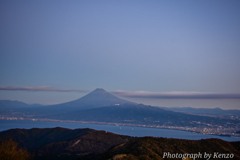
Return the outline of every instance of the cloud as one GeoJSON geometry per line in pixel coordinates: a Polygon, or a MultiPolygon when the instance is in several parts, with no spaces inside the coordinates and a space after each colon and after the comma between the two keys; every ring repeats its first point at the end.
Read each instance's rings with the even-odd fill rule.
{"type": "MultiPolygon", "coordinates": [[[[131,98],[145,98],[164,99],[240,99],[240,94],[232,93],[220,93],[202,92],[179,92],[175,91],[171,92],[157,92],[139,91],[131,92],[133,91],[126,91],[118,90],[116,91],[112,91],[111,93],[117,96],[131,98]]],[[[86,90],[68,89],[62,89],[49,86],[39,86],[31,87],[23,86],[19,87],[7,86],[2,86],[4,87],[0,87],[0,90],[4,90],[21,91],[46,91],[65,92],[76,92],[87,93],[90,92],[86,90]]]]}
{"type": "Polygon", "coordinates": [[[29,87],[23,86],[19,87],[7,86],[2,86],[4,87],[0,87],[0,90],[7,90],[22,91],[49,91],[64,92],[84,92],[82,93],[89,92],[85,90],[69,89],[61,89],[53,87],[47,86],[41,86],[29,87]]]}
{"type": "Polygon", "coordinates": [[[164,99],[240,99],[240,94],[228,93],[218,93],[200,92],[161,92],[156,92],[138,91],[133,92],[129,91],[112,91],[113,94],[121,97],[136,98],[145,98],[164,99]]]}

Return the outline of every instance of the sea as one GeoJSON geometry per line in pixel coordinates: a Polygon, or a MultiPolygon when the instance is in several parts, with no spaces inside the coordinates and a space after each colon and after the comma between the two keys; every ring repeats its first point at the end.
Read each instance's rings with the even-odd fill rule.
{"type": "Polygon", "coordinates": [[[122,135],[126,135],[136,137],[143,137],[148,136],[157,137],[172,138],[181,139],[196,140],[205,139],[216,138],[231,142],[232,141],[240,141],[240,137],[231,137],[212,135],[202,134],[185,131],[166,129],[151,128],[139,127],[124,126],[108,125],[95,124],[79,123],[56,122],[38,121],[31,121],[9,120],[0,120],[0,131],[4,131],[6,130],[19,128],[21,129],[42,128],[50,128],[59,127],[72,129],[83,128],[89,128],[97,130],[102,130],[122,135]]]}

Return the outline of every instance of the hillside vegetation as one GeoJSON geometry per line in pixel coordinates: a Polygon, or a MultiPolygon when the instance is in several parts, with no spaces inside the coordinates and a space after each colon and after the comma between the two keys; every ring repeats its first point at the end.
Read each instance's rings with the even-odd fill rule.
{"type": "Polygon", "coordinates": [[[26,147],[33,156],[34,153],[34,159],[38,160],[42,159],[47,160],[62,159],[101,160],[154,160],[169,159],[177,159],[169,156],[170,155],[172,156],[177,154],[182,155],[188,153],[188,157],[193,158],[194,154],[202,155],[202,158],[195,158],[198,159],[204,159],[204,153],[211,154],[211,159],[227,159],[225,158],[218,158],[219,154],[231,155],[233,160],[240,160],[240,142],[228,142],[218,139],[193,140],[189,140],[166,138],[142,137],[137,138],[137,137],[124,136],[111,133],[104,131],[98,131],[90,129],[76,129],[74,130],[56,127],[58,128],[36,129],[13,129],[1,132],[0,133],[0,137],[3,139],[12,137],[15,142],[19,143],[20,147],[26,147]]]}

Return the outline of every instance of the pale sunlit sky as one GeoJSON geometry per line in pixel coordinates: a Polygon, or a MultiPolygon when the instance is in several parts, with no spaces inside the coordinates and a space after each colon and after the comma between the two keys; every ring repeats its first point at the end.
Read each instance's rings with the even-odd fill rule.
{"type": "Polygon", "coordinates": [[[232,108],[240,109],[240,0],[201,0],[197,1],[185,0],[121,0],[117,1],[107,0],[98,1],[94,0],[72,0],[68,1],[62,0],[21,0],[1,0],[0,5],[0,99],[18,100],[27,103],[54,104],[73,100],[81,97],[97,88],[103,88],[108,91],[115,92],[121,90],[121,93],[133,93],[137,95],[132,97],[122,94],[122,98],[148,104],[163,106],[211,107],[232,108]],[[149,96],[155,93],[161,95],[167,93],[178,93],[174,98],[154,97],[149,96]],[[196,92],[207,96],[190,97],[196,92]],[[139,97],[137,91],[145,91],[139,93],[148,93],[139,97]],[[191,96],[182,97],[183,93],[191,96]],[[218,97],[207,97],[212,94],[218,97]]]}

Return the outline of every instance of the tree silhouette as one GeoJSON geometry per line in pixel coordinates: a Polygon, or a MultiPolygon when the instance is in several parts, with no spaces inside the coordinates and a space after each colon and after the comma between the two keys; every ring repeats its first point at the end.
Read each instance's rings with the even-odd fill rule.
{"type": "Polygon", "coordinates": [[[15,142],[11,139],[0,139],[0,159],[3,160],[26,160],[30,158],[30,156],[28,152],[25,148],[22,148],[17,145],[19,144],[15,142]]]}

